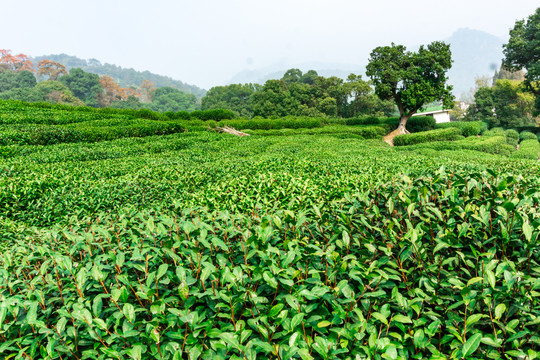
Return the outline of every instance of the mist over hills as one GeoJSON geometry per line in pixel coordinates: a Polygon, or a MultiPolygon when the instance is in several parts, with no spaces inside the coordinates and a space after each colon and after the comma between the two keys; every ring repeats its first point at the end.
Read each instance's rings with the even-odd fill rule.
{"type": "Polygon", "coordinates": [[[68,71],[72,68],[81,68],[83,71],[97,74],[101,76],[109,76],[118,81],[119,85],[123,87],[138,87],[145,79],[153,82],[156,87],[171,87],[176,88],[184,92],[193,94],[198,98],[203,97],[207,91],[194,85],[187,84],[179,80],[172,79],[171,77],[160,75],[146,71],[137,71],[131,68],[124,68],[115,64],[102,63],[98,60],[94,59],[87,60],[65,54],[51,54],[53,55],[38,56],[31,59],[36,65],[38,61],[46,59],[54,61],[62,64],[66,67],[68,71]]]}
{"type": "Polygon", "coordinates": [[[503,56],[503,48],[504,40],[483,31],[468,29],[459,29],[449,38],[445,40],[451,44],[452,57],[454,61],[453,65],[449,72],[450,83],[455,86],[453,93],[457,96],[461,96],[470,91],[475,85],[474,81],[476,77],[483,76],[493,76],[495,70],[499,68],[502,62],[503,56]]]}
{"type": "MultiPolygon", "coordinates": [[[[465,28],[456,31],[448,38],[443,41],[450,43],[454,62],[449,74],[450,84],[454,85],[453,94],[459,98],[465,96],[475,85],[475,78],[481,76],[492,76],[496,68],[500,66],[503,57],[502,46],[504,41],[498,37],[482,31],[465,28]]],[[[298,68],[304,72],[308,70],[316,70],[318,74],[326,77],[331,76],[346,78],[350,73],[361,74],[365,77],[365,69],[368,59],[366,58],[364,63],[354,64],[329,63],[319,62],[294,63],[286,64],[282,62],[268,67],[241,71],[232,77],[228,84],[239,83],[257,83],[261,84],[270,79],[280,79],[287,69],[298,68]]],[[[407,47],[412,50],[417,49],[419,45],[407,47]]]]}

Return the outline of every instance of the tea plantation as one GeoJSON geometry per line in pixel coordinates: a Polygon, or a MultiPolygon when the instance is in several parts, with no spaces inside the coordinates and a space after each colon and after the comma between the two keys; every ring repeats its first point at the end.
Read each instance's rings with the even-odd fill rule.
{"type": "Polygon", "coordinates": [[[443,130],[444,139],[414,140],[414,145],[390,147],[381,140],[387,125],[317,125],[312,129],[274,129],[268,134],[256,126],[248,138],[189,129],[189,120],[139,118],[137,114],[90,114],[77,120],[80,112],[17,106],[18,120],[9,121],[5,103],[0,125],[0,317],[0,359],[533,359],[540,357],[540,170],[538,141],[531,137],[517,152],[503,135],[462,138],[443,130]]]}

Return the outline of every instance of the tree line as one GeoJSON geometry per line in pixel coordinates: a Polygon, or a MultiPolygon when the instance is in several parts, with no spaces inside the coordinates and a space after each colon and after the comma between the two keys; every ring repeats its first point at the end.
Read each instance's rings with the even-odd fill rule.
{"type": "Polygon", "coordinates": [[[202,110],[223,108],[232,110],[237,116],[249,118],[256,116],[264,117],[305,116],[354,117],[365,114],[376,115],[391,115],[396,111],[392,102],[378,98],[369,82],[362,79],[360,75],[350,74],[346,80],[334,76],[326,78],[318,75],[316,71],[310,70],[304,73],[298,69],[288,69],[280,80],[267,80],[264,85],[254,84],[234,84],[223,86],[217,86],[210,89],[202,99],[201,106],[202,110]]]}
{"type": "Polygon", "coordinates": [[[139,86],[121,87],[116,79],[109,76],[99,75],[85,71],[80,68],[72,68],[68,71],[63,64],[47,59],[41,60],[35,65],[26,54],[13,55],[10,50],[0,50],[0,99],[13,99],[31,102],[38,102],[43,101],[78,106],[85,105],[95,107],[106,107],[139,109],[146,108],[154,111],[165,112],[192,111],[200,108],[200,103],[196,96],[168,86],[157,88],[150,80],[143,80],[139,86]]]}

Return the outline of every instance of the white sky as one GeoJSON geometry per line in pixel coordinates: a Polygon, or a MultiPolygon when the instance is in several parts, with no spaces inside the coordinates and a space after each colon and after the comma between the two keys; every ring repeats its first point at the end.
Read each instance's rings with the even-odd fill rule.
{"type": "Polygon", "coordinates": [[[226,83],[240,70],[260,68],[282,62],[291,64],[312,61],[355,64],[365,64],[373,47],[394,43],[416,45],[447,38],[457,29],[466,27],[488,32],[506,40],[516,20],[530,16],[539,5],[538,0],[456,0],[447,2],[428,0],[331,0],[151,0],[33,0],[19,1],[1,0],[0,10],[2,26],[0,34],[0,49],[10,49],[15,53],[23,53],[33,56],[61,53],[98,60],[138,70],[147,70],[205,88],[226,83]]]}

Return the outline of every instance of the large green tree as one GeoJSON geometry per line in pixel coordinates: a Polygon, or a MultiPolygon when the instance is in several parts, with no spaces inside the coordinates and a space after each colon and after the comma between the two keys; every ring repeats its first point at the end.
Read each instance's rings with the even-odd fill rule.
{"type": "Polygon", "coordinates": [[[529,16],[527,20],[520,20],[516,22],[514,27],[510,32],[510,38],[508,44],[504,44],[504,56],[503,65],[508,69],[516,71],[524,68],[527,71],[524,82],[528,90],[535,94],[536,98],[536,108],[540,113],[540,7],[535,12],[535,13],[529,16]]]}
{"type": "Polygon", "coordinates": [[[418,52],[408,52],[404,46],[392,44],[391,46],[377,47],[371,53],[366,73],[372,80],[375,87],[375,93],[383,100],[394,100],[400,112],[400,121],[396,133],[406,133],[406,123],[422,106],[434,101],[440,101],[445,108],[453,108],[455,99],[451,93],[452,87],[446,84],[447,80],[447,72],[451,67],[451,56],[450,45],[440,41],[436,41],[426,46],[421,46],[418,52]]]}
{"type": "Polygon", "coordinates": [[[182,111],[190,111],[197,110],[199,106],[195,95],[186,93],[171,87],[163,87],[157,89],[154,94],[154,98],[153,102],[145,106],[152,110],[162,112],[171,111],[175,112],[182,111]]]}
{"type": "Polygon", "coordinates": [[[236,116],[250,118],[253,116],[252,103],[252,95],[262,86],[255,84],[230,84],[232,85],[221,86],[217,86],[210,89],[202,99],[201,106],[201,110],[214,109],[228,109],[233,111],[236,116]]]}
{"type": "Polygon", "coordinates": [[[60,78],[60,82],[64,84],[69,88],[73,95],[83,101],[87,106],[99,107],[98,99],[98,95],[102,93],[102,87],[100,83],[98,75],[86,72],[79,68],[74,68],[70,70],[68,75],[65,75],[60,78]]]}
{"type": "Polygon", "coordinates": [[[496,81],[495,86],[491,87],[487,86],[480,87],[474,95],[475,101],[468,111],[467,117],[471,119],[481,120],[489,124],[491,127],[500,126],[508,128],[512,128],[529,125],[534,125],[534,120],[532,115],[534,103],[534,97],[526,88],[522,82],[515,80],[502,79],[496,81]]]}

